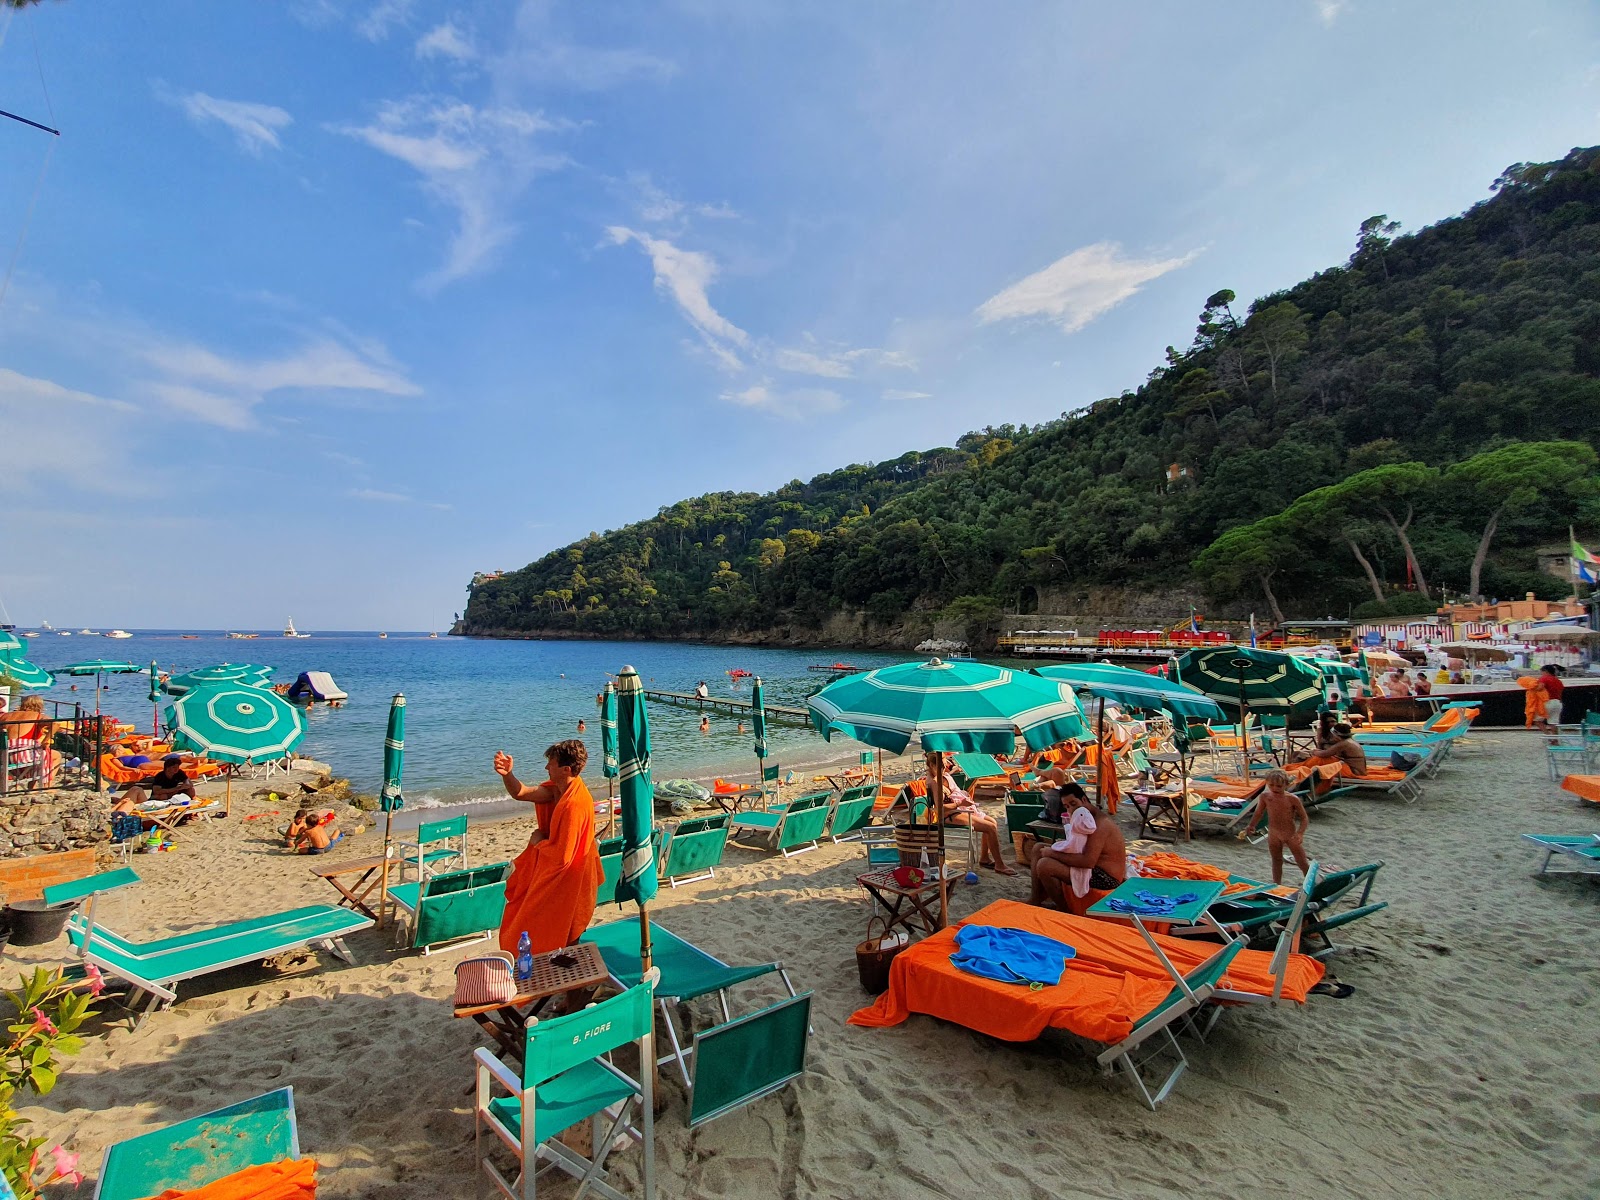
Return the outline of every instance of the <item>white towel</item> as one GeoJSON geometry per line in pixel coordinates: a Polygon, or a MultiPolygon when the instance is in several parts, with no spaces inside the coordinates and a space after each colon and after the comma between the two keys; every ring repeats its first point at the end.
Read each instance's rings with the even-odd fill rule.
{"type": "MultiPolygon", "coordinates": [[[[1074,810],[1070,819],[1065,824],[1067,836],[1053,844],[1052,849],[1068,853],[1080,853],[1087,844],[1089,836],[1093,834],[1096,828],[1095,818],[1089,810],[1080,807],[1074,810]]],[[[1092,874],[1092,867],[1069,867],[1070,883],[1075,896],[1082,897],[1089,893],[1092,874]]]]}

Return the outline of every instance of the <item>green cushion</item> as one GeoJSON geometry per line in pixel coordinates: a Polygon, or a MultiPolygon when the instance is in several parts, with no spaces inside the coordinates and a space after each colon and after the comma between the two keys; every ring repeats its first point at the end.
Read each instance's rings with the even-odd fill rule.
{"type": "Polygon", "coordinates": [[[390,887],[388,893],[389,897],[399,906],[409,912],[416,912],[421,886],[420,882],[414,881],[390,887]]]}
{"type": "MultiPolygon", "coordinates": [[[[635,1095],[634,1091],[591,1059],[579,1064],[536,1088],[534,1099],[536,1129],[542,1141],[581,1121],[592,1117],[611,1105],[635,1095]]],[[[521,1137],[521,1103],[514,1097],[501,1097],[490,1101],[489,1109],[515,1136],[521,1137]]]]}

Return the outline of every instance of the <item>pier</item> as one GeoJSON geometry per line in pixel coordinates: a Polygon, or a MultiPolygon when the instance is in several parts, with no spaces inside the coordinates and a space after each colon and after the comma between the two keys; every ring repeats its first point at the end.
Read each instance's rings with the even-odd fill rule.
{"type": "MultiPolygon", "coordinates": [[[[736,715],[754,714],[754,706],[750,701],[713,696],[703,699],[693,694],[645,689],[644,694],[647,700],[660,702],[676,706],[725,712],[736,715]]],[[[789,706],[768,703],[763,706],[769,719],[786,719],[809,725],[810,717],[806,710],[789,706]]]]}

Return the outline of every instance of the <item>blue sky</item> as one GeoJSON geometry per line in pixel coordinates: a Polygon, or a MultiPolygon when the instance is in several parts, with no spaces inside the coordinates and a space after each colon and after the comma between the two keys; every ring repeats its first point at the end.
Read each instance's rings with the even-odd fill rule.
{"type": "Polygon", "coordinates": [[[473,570],[517,567],[553,547],[706,490],[753,489],[938,443],[988,423],[1047,419],[1139,383],[1170,343],[1186,344],[1205,296],[1224,286],[1252,298],[1348,257],[1360,220],[1381,211],[1413,228],[1469,207],[1504,166],[1600,141],[1600,17],[1590,4],[1277,0],[1237,4],[663,2],[586,4],[361,0],[113,5],[67,0],[0,21],[0,107],[60,127],[61,139],[0,121],[0,264],[14,262],[0,312],[0,601],[24,624],[271,628],[292,612],[300,628],[444,628],[473,570]]]}

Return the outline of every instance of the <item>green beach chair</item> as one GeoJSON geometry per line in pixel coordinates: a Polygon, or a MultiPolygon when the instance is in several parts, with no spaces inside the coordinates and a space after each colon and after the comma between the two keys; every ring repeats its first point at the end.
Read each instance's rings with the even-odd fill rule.
{"type": "MultiPolygon", "coordinates": [[[[1329,957],[1341,948],[1333,945],[1329,933],[1333,930],[1387,908],[1387,902],[1370,902],[1370,893],[1378,873],[1385,864],[1381,860],[1358,867],[1318,874],[1307,898],[1302,927],[1302,940],[1320,939],[1322,950],[1305,952],[1318,959],[1329,957]],[[1353,907],[1339,908],[1339,904],[1358,890],[1353,907]]],[[[1221,898],[1209,911],[1223,925],[1237,925],[1248,933],[1289,916],[1295,903],[1268,894],[1240,899],[1221,898]]]]}
{"type": "Polygon", "coordinates": [[[94,1200],[144,1200],[170,1189],[191,1191],[247,1168],[301,1157],[292,1087],[284,1087],[109,1146],[104,1153],[94,1200]]]}
{"type": "Polygon", "coordinates": [[[425,880],[402,883],[389,890],[390,898],[407,918],[399,927],[412,949],[421,949],[425,956],[445,943],[469,944],[486,939],[498,931],[504,914],[506,881],[512,867],[509,861],[433,875],[425,880]]]}
{"type": "Polygon", "coordinates": [[[415,868],[419,878],[424,878],[441,866],[453,865],[462,869],[468,865],[467,852],[468,819],[464,814],[443,821],[427,822],[419,824],[415,841],[400,843],[400,875],[403,882],[407,865],[415,868]]]}
{"type": "Polygon", "coordinates": [[[1037,791],[1010,790],[1005,808],[1005,817],[1008,834],[1026,833],[1031,822],[1042,819],[1046,804],[1043,795],[1037,791]]]}
{"type": "Polygon", "coordinates": [[[1174,1024],[1188,1020],[1207,1002],[1220,984],[1234,957],[1245,948],[1246,942],[1241,937],[1221,947],[1218,952],[1187,974],[1175,980],[1168,994],[1155,1008],[1135,1021],[1127,1038],[1104,1049],[1095,1059],[1108,1076],[1121,1067],[1147,1107],[1154,1111],[1187,1069],[1188,1061],[1172,1030],[1174,1024]],[[1176,1060],[1165,1075],[1157,1079],[1146,1080],[1145,1070],[1169,1052],[1176,1060]]]}
{"type": "Polygon", "coordinates": [[[878,789],[876,783],[846,788],[834,804],[827,832],[836,845],[844,840],[858,840],[864,837],[866,829],[872,824],[873,809],[878,789]]]}
{"type": "Polygon", "coordinates": [[[1569,836],[1524,834],[1523,838],[1546,852],[1537,875],[1544,875],[1557,854],[1576,860],[1577,865],[1571,870],[1551,874],[1594,874],[1600,871],[1600,834],[1573,835],[1569,836]]]}
{"type": "Polygon", "coordinates": [[[681,821],[664,836],[664,859],[660,873],[674,889],[678,885],[714,878],[715,867],[721,864],[729,834],[729,814],[712,816],[681,821]]]}
{"type": "MultiPolygon", "coordinates": [[[[797,995],[781,961],[742,966],[730,965],[651,921],[652,966],[661,973],[655,993],[672,1050],[658,1058],[658,1065],[676,1061],[686,1084],[693,1086],[686,1054],[675,1023],[673,1010],[680,1004],[711,994],[717,997],[724,1022],[731,1020],[728,990],[739,984],[776,973],[791,997],[797,995]]],[[[635,986],[641,979],[639,922],[634,917],[589,928],[580,940],[598,946],[614,985],[621,989],[635,986]]]]}
{"type": "Polygon", "coordinates": [[[804,1073],[810,1023],[809,1019],[812,993],[808,991],[696,1034],[692,1050],[693,1068],[689,1097],[689,1127],[694,1128],[776,1092],[804,1073]]]}
{"type": "Polygon", "coordinates": [[[784,805],[764,812],[741,812],[733,815],[730,824],[730,837],[747,830],[752,831],[767,839],[769,850],[777,850],[788,857],[816,849],[832,811],[830,791],[820,791],[798,797],[784,805]]]}
{"type": "MultiPolygon", "coordinates": [[[[616,887],[620,876],[625,844],[621,835],[597,842],[604,876],[597,892],[597,905],[616,902],[616,887]]],[[[652,836],[654,850],[659,863],[663,836],[663,830],[657,827],[652,836]]]]}
{"type": "MultiPolygon", "coordinates": [[[[94,920],[93,902],[68,920],[67,933],[81,960],[132,985],[129,1008],[136,1006],[141,996],[149,997],[135,1027],[157,1007],[174,1001],[178,983],[238,965],[255,962],[294,950],[322,948],[349,963],[355,962],[343,940],[346,934],[371,927],[375,921],[339,906],[311,905],[276,914],[204,928],[145,942],[133,942],[94,920]]],[[[57,904],[97,896],[100,892],[138,881],[137,874],[126,868],[44,889],[46,903],[57,904]]]]}
{"type": "Polygon", "coordinates": [[[1197,1012],[1193,1027],[1202,1040],[1209,1034],[1227,1007],[1258,1004],[1278,1004],[1281,1000],[1290,957],[1298,944],[1304,920],[1317,886],[1319,864],[1312,861],[1301,887],[1277,937],[1269,969],[1273,982],[1273,990],[1270,996],[1227,988],[1224,981],[1220,979],[1207,1003],[1210,1010],[1209,1018],[1201,1025],[1197,1012]]]}
{"type": "Polygon", "coordinates": [[[627,1200],[607,1179],[604,1166],[614,1144],[621,1139],[638,1143],[642,1151],[642,1191],[647,1200],[654,1197],[654,1135],[653,1072],[642,1070],[637,1081],[612,1062],[613,1051],[636,1043],[641,1063],[653,1055],[651,987],[645,982],[571,1014],[527,1023],[522,1063],[506,1063],[483,1047],[474,1052],[476,1083],[474,1156],[479,1170],[507,1200],[535,1200],[539,1175],[555,1167],[579,1181],[574,1197],[590,1191],[609,1200],[627,1200]],[[557,1136],[582,1121],[591,1123],[593,1158],[586,1158],[557,1136]],[[509,1181],[489,1156],[496,1141],[515,1156],[519,1171],[509,1181]]]}

